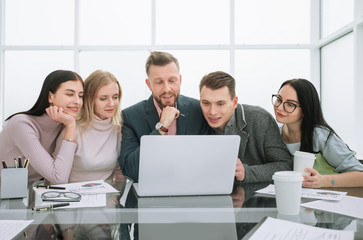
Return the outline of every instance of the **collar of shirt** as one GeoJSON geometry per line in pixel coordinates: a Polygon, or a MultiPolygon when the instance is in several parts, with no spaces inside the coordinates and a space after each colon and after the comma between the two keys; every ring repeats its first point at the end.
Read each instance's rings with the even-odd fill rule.
{"type": "MultiPolygon", "coordinates": [[[[168,133],[167,131],[166,135],[176,135],[177,129],[177,123],[176,118],[171,124],[168,129],[168,133]]],[[[160,115],[161,117],[162,110],[156,101],[154,97],[153,100],[153,102],[156,109],[158,113],[159,118],[160,120],[160,115]]],[[[177,109],[177,104],[176,107],[177,109]]]]}

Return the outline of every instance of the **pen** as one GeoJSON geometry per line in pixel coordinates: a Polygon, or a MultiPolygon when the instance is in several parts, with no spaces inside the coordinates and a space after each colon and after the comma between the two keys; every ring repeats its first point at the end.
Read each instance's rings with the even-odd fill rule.
{"type": "Polygon", "coordinates": [[[18,160],[18,166],[19,168],[23,168],[22,161],[21,157],[19,155],[18,160]]]}
{"type": "Polygon", "coordinates": [[[35,207],[32,208],[33,211],[43,211],[56,208],[61,207],[68,206],[72,203],[62,203],[58,204],[51,204],[47,206],[43,206],[35,207]]]}
{"type": "Polygon", "coordinates": [[[17,168],[18,168],[18,163],[17,158],[14,158],[14,167],[17,168]]]}
{"type": "Polygon", "coordinates": [[[59,187],[46,185],[37,185],[36,188],[41,189],[55,189],[64,190],[67,188],[63,187],[59,187]]]}
{"type": "Polygon", "coordinates": [[[2,160],[2,162],[3,168],[7,168],[7,164],[5,160],[2,160]]]}
{"type": "Polygon", "coordinates": [[[24,168],[28,168],[29,162],[29,158],[26,158],[24,164],[24,168]]]}

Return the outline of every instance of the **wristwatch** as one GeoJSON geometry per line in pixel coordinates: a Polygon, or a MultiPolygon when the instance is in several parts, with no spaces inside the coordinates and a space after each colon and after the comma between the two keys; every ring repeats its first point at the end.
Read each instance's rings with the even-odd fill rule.
{"type": "Polygon", "coordinates": [[[155,127],[158,132],[160,130],[166,133],[168,132],[168,128],[164,127],[162,123],[160,122],[158,122],[155,127]]]}

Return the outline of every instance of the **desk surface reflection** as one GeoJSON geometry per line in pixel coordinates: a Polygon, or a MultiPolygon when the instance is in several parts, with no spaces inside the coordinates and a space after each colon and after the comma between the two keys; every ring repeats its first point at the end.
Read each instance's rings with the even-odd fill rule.
{"type": "MultiPolygon", "coordinates": [[[[242,239],[258,223],[266,216],[283,219],[319,227],[334,229],[347,229],[355,231],[356,239],[363,239],[363,220],[318,210],[309,210],[302,207],[298,216],[284,216],[277,213],[275,197],[254,194],[256,190],[266,187],[270,183],[250,184],[236,184],[231,195],[209,196],[152,197],[139,198],[130,186],[131,182],[124,179],[112,184],[120,193],[107,194],[107,206],[100,208],[58,209],[42,212],[34,212],[30,209],[34,206],[35,198],[31,184],[29,188],[29,197],[22,199],[0,199],[0,220],[34,220],[33,224],[27,229],[28,239],[143,239],[178,239],[196,239],[200,240],[207,239],[242,239]]],[[[338,191],[347,191],[349,195],[363,197],[363,188],[329,188],[338,191]]],[[[23,235],[19,234],[18,239],[24,239],[23,235]]]]}

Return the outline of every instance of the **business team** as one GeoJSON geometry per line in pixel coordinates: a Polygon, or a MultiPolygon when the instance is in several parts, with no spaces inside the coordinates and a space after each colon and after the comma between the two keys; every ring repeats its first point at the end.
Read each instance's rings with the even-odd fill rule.
{"type": "Polygon", "coordinates": [[[238,103],[238,98],[235,93],[235,79],[227,73],[218,71],[207,74],[199,83],[200,101],[180,94],[180,88],[182,80],[177,59],[168,52],[151,52],[146,62],[147,85],[151,92],[149,99],[140,102],[123,110],[121,115],[119,109],[122,93],[120,84],[112,74],[99,70],[93,73],[83,82],[81,77],[73,71],[58,70],[50,73],[44,81],[38,100],[30,110],[14,114],[6,119],[6,124],[0,135],[0,159],[9,160],[19,156],[30,159],[29,174],[29,182],[44,178],[52,183],[64,183],[73,181],[116,178],[122,174],[137,181],[139,172],[140,137],[144,135],[195,135],[204,134],[239,135],[241,139],[235,175],[236,181],[249,183],[270,181],[275,171],[292,170],[292,154],[297,150],[306,151],[316,154],[317,160],[314,169],[305,169],[312,175],[305,177],[303,184],[307,187],[348,186],[363,186],[363,165],[355,158],[354,154],[325,121],[322,115],[320,104],[315,88],[308,80],[296,79],[284,82],[277,93],[273,95],[273,105],[277,122],[284,124],[280,129],[271,115],[265,110],[259,107],[238,103]],[[86,163],[89,158],[93,159],[92,164],[86,163]],[[101,158],[106,153],[107,159],[101,158]]]}

